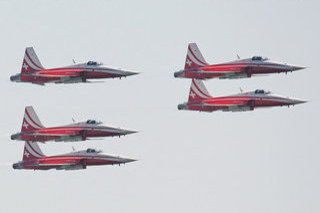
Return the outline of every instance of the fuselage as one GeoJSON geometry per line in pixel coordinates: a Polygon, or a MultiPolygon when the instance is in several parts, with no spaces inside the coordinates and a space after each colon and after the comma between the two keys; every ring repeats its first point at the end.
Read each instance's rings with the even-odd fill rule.
{"type": "Polygon", "coordinates": [[[77,64],[70,66],[58,68],[46,69],[42,69],[38,71],[28,72],[23,72],[19,74],[10,77],[10,81],[23,82],[28,82],[38,84],[43,84],[52,82],[53,83],[72,83],[85,82],[90,79],[115,78],[120,78],[128,76],[138,74],[135,72],[127,71],[120,69],[106,67],[101,64],[94,62],[90,63],[77,64]]]}
{"type": "Polygon", "coordinates": [[[306,101],[299,99],[287,97],[270,93],[263,90],[257,90],[253,92],[242,93],[234,95],[228,96],[216,97],[212,97],[207,99],[194,101],[178,105],[178,110],[185,110],[208,111],[215,111],[219,110],[226,111],[244,111],[253,110],[256,108],[266,107],[283,106],[288,106],[298,104],[305,103],[306,101]]]}
{"type": "Polygon", "coordinates": [[[226,79],[241,78],[248,78],[254,75],[264,74],[279,73],[285,73],[294,71],[306,68],[305,67],[286,64],[287,63],[275,62],[271,61],[267,59],[264,59],[260,57],[252,57],[252,58],[233,61],[224,63],[202,66],[195,68],[187,69],[179,71],[174,74],[175,77],[186,78],[207,79],[214,78],[226,79]]]}
{"type": "Polygon", "coordinates": [[[104,137],[120,136],[135,133],[135,131],[133,131],[117,128],[103,126],[98,123],[88,124],[87,122],[83,122],[64,126],[52,127],[43,128],[25,131],[12,135],[11,139],[15,140],[30,141],[38,141],[42,142],[51,141],[83,141],[87,139],[87,138],[104,137]]]}
{"type": "Polygon", "coordinates": [[[118,165],[126,163],[136,161],[133,159],[101,153],[99,150],[98,152],[93,149],[88,149],[85,151],[74,152],[62,155],[50,156],[45,156],[38,158],[28,160],[24,160],[17,163],[13,164],[13,169],[21,169],[44,170],[55,169],[60,170],[71,170],[86,169],[87,166],[110,165],[118,164],[118,165]]]}

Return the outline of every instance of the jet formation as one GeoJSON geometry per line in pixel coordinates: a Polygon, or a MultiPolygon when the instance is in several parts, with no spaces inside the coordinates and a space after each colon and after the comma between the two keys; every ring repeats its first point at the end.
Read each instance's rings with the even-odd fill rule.
{"type": "MultiPolygon", "coordinates": [[[[89,166],[99,165],[122,164],[135,161],[134,159],[121,157],[103,153],[94,149],[90,148],[80,151],[76,151],[61,155],[49,156],[45,156],[40,149],[38,142],[44,143],[49,142],[71,142],[91,140],[103,137],[118,137],[130,134],[137,133],[135,131],[105,126],[100,122],[90,119],[83,122],[74,122],[71,124],[61,126],[49,127],[44,127],[32,106],[26,106],[24,114],[21,131],[11,135],[11,140],[25,141],[23,160],[12,165],[14,169],[22,169],[45,170],[53,169],[62,170],[70,170],[85,169],[89,166]]],[[[73,83],[87,83],[95,82],[97,81],[89,81],[93,79],[120,78],[138,74],[137,72],[113,68],[105,66],[101,63],[90,61],[86,63],[75,63],[70,66],[46,69],[42,65],[32,46],[26,47],[22,65],[21,72],[10,77],[11,82],[20,82],[36,84],[42,86],[48,83],[64,84],[73,83]]]]}
{"type": "MultiPolygon", "coordinates": [[[[281,106],[292,106],[306,102],[306,100],[278,95],[262,89],[225,96],[214,97],[210,95],[202,80],[217,78],[218,79],[229,79],[250,78],[254,76],[276,73],[287,73],[303,69],[306,67],[279,62],[275,62],[260,56],[255,56],[245,59],[241,59],[238,55],[238,60],[211,65],[206,62],[196,43],[189,43],[184,69],[174,73],[174,78],[184,78],[191,79],[191,85],[187,102],[178,105],[178,110],[203,111],[207,112],[220,111],[229,111],[233,112],[252,111],[257,108],[261,108],[281,106]]],[[[37,115],[32,106],[26,106],[21,131],[11,135],[11,140],[17,140],[24,141],[25,144],[22,161],[13,164],[13,169],[46,170],[52,169],[61,170],[72,170],[85,169],[89,166],[123,164],[135,161],[134,159],[107,154],[92,148],[60,155],[49,156],[45,156],[39,147],[38,142],[44,143],[49,142],[69,142],[84,141],[104,137],[124,136],[128,134],[137,133],[135,131],[105,126],[100,122],[90,119],[83,122],[79,122],[61,126],[51,127],[44,127],[37,115]]],[[[11,76],[10,80],[14,82],[23,82],[41,85],[48,83],[82,83],[92,82],[91,79],[120,78],[138,74],[137,72],[128,71],[103,66],[103,64],[92,61],[87,62],[64,67],[45,69],[42,65],[33,48],[26,48],[21,70],[21,73],[11,76]]]]}
{"type": "Polygon", "coordinates": [[[299,104],[305,103],[308,101],[300,99],[278,95],[262,89],[257,89],[253,91],[246,92],[242,92],[238,94],[226,96],[216,97],[211,96],[207,90],[202,80],[213,79],[211,78],[226,79],[248,78],[264,74],[281,73],[287,73],[303,69],[306,67],[279,62],[275,62],[263,57],[257,56],[251,57],[253,58],[241,59],[224,63],[209,65],[205,60],[196,43],[190,43],[188,47],[184,70],[179,71],[174,73],[174,77],[179,78],[191,78],[191,85],[187,102],[178,105],[178,110],[207,111],[205,112],[222,111],[229,111],[233,112],[248,111],[252,111],[256,108],[283,106],[292,106],[299,104]]]}
{"type": "Polygon", "coordinates": [[[136,160],[108,154],[89,148],[85,150],[77,151],[61,155],[49,156],[45,156],[42,152],[37,142],[45,143],[46,142],[69,142],[84,141],[101,137],[123,136],[128,134],[137,133],[133,131],[117,128],[102,126],[102,122],[98,122],[94,120],[88,120],[84,122],[80,122],[58,127],[44,127],[32,106],[26,106],[21,130],[22,131],[11,135],[11,139],[25,141],[25,145],[23,155],[23,160],[12,165],[14,169],[22,169],[45,170],[53,169],[60,170],[72,170],[85,169],[89,166],[123,164],[130,162],[136,161],[136,160]]]}

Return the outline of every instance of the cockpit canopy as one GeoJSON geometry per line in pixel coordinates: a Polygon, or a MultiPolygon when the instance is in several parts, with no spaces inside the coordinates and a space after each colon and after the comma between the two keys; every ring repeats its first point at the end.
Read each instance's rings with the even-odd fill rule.
{"type": "Polygon", "coordinates": [[[94,120],[87,120],[86,123],[89,124],[97,124],[98,122],[94,120]]]}
{"type": "Polygon", "coordinates": [[[271,92],[270,91],[266,91],[261,89],[257,89],[257,91],[256,89],[254,93],[257,94],[270,94],[271,92]]]}
{"type": "Polygon", "coordinates": [[[96,150],[91,148],[89,148],[85,151],[88,153],[97,153],[102,152],[100,150],[96,150]]]}
{"type": "Polygon", "coordinates": [[[89,66],[98,66],[103,64],[95,61],[88,61],[87,64],[89,66]]]}
{"type": "Polygon", "coordinates": [[[262,61],[262,57],[260,56],[253,56],[252,59],[254,61],[262,61]]]}
{"type": "Polygon", "coordinates": [[[268,60],[268,58],[264,58],[260,56],[254,56],[250,59],[253,61],[263,61],[268,60]]]}

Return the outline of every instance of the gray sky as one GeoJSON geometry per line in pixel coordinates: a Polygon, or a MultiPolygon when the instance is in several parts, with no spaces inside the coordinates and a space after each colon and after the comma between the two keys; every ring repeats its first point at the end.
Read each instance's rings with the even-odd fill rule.
{"type": "Polygon", "coordinates": [[[320,180],[319,163],[319,87],[320,50],[319,1],[156,1],[11,1],[1,0],[0,5],[0,34],[2,74],[0,78],[0,88],[2,101],[0,129],[1,143],[0,167],[1,177],[0,212],[35,212],[44,211],[48,213],[61,211],[84,212],[92,211],[127,212],[223,212],[230,213],[319,212],[320,180]],[[183,68],[188,42],[196,42],[209,64],[236,59],[236,53],[243,57],[261,55],[276,60],[310,67],[305,70],[286,75],[282,74],[241,80],[212,80],[204,82],[212,95],[226,95],[239,92],[239,87],[248,90],[263,88],[281,94],[307,99],[312,102],[290,108],[272,108],[240,113],[214,113],[182,112],[177,110],[177,104],[186,101],[191,80],[173,79],[173,72],[183,68]],[[9,135],[20,130],[25,105],[33,105],[43,124],[49,126],[71,123],[72,118],[79,120],[93,118],[104,121],[108,125],[137,130],[141,133],[119,138],[76,143],[51,143],[40,145],[45,155],[59,154],[71,151],[73,146],[77,149],[92,147],[101,148],[106,152],[129,156],[141,160],[121,167],[115,166],[93,167],[78,171],[14,171],[10,165],[22,159],[23,142],[10,141],[9,135]],[[43,65],[47,68],[72,64],[72,59],[81,62],[91,59],[101,61],[108,65],[136,70],[143,73],[121,80],[109,80],[99,84],[53,85],[42,87],[34,85],[10,83],[10,75],[20,72],[25,46],[33,46],[43,65]]]}

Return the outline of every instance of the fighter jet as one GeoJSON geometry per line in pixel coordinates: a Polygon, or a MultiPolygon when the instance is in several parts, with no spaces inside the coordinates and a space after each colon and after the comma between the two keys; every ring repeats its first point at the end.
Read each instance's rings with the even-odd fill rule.
{"type": "Polygon", "coordinates": [[[189,43],[184,69],[174,73],[174,77],[179,78],[184,78],[209,79],[213,78],[226,79],[249,78],[255,75],[277,73],[286,73],[299,70],[306,68],[302,66],[290,65],[285,63],[272,61],[267,58],[264,58],[260,56],[254,56],[251,58],[241,59],[238,55],[238,60],[222,63],[210,65],[206,62],[198,47],[196,43],[189,43]]]}
{"type": "Polygon", "coordinates": [[[243,92],[239,94],[227,96],[217,97],[212,97],[207,90],[204,84],[201,80],[192,79],[192,81],[190,89],[188,102],[178,105],[178,110],[188,110],[203,111],[210,112],[219,110],[226,111],[236,112],[241,111],[248,111],[253,110],[256,108],[268,107],[281,106],[287,106],[305,103],[306,101],[301,99],[293,98],[277,95],[265,90],[259,89],[249,92],[243,92]]]}
{"type": "Polygon", "coordinates": [[[135,133],[137,132],[118,128],[114,128],[100,125],[103,123],[92,120],[88,120],[85,122],[73,123],[65,126],[51,127],[44,127],[40,121],[32,106],[26,106],[25,111],[21,132],[11,135],[12,140],[32,141],[45,142],[52,141],[61,142],[65,142],[84,141],[88,139],[100,137],[119,136],[135,133]]]}
{"type": "Polygon", "coordinates": [[[137,72],[127,71],[120,69],[112,68],[104,66],[100,63],[93,61],[89,61],[86,63],[80,63],[69,66],[56,68],[47,69],[43,67],[32,46],[27,48],[26,48],[21,70],[21,73],[11,76],[10,80],[14,82],[27,82],[40,85],[44,85],[47,83],[68,83],[91,82],[87,80],[93,79],[114,78],[120,78],[138,74],[137,72]]]}
{"type": "Polygon", "coordinates": [[[130,162],[136,161],[137,160],[102,153],[102,151],[97,151],[94,149],[88,148],[87,150],[77,151],[61,155],[49,156],[45,156],[36,142],[26,141],[23,154],[23,160],[17,163],[13,163],[13,169],[19,169],[42,170],[47,170],[51,169],[62,170],[75,170],[86,169],[87,166],[110,165],[119,164],[117,165],[124,164],[130,162]]]}

